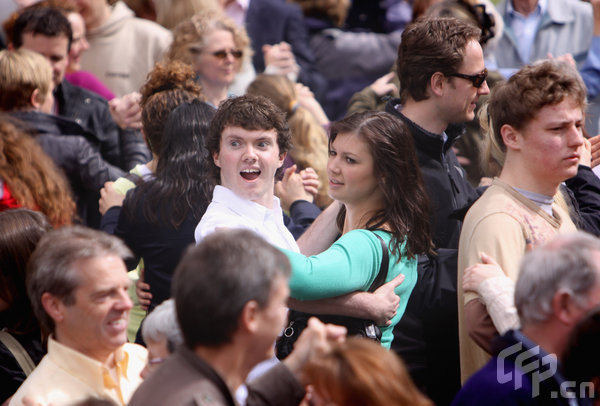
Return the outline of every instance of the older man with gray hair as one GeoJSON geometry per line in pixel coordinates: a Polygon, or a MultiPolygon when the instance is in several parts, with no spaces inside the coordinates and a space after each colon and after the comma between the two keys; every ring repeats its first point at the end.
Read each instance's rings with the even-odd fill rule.
{"type": "Polygon", "coordinates": [[[468,380],[454,400],[453,405],[557,404],[580,405],[579,397],[587,396],[562,377],[559,363],[566,349],[569,336],[574,327],[589,311],[600,303],[600,240],[582,232],[561,235],[524,256],[520,266],[519,275],[515,288],[515,303],[521,323],[521,329],[508,331],[496,341],[497,355],[468,380]]]}
{"type": "Polygon", "coordinates": [[[48,353],[11,399],[9,406],[24,405],[24,398],[29,398],[29,404],[50,405],[58,406],[76,403],[91,396],[107,398],[121,405],[127,404],[133,392],[141,382],[140,374],[146,363],[147,351],[139,345],[127,343],[127,326],[132,303],[127,292],[130,282],[123,259],[131,255],[130,250],[119,239],[104,233],[82,227],[67,227],[46,233],[38,244],[29,261],[27,271],[27,290],[35,314],[44,330],[51,333],[48,342],[48,353]]]}

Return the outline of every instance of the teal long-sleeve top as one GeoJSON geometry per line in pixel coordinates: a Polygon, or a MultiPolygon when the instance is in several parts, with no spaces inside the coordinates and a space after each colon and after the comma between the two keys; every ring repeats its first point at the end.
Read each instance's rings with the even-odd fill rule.
{"type": "MultiPolygon", "coordinates": [[[[328,249],[320,254],[308,257],[288,250],[283,250],[290,260],[292,272],[290,283],[291,297],[300,300],[315,300],[334,297],[357,291],[367,291],[378,274],[382,258],[381,244],[378,238],[370,231],[360,229],[348,232],[341,237],[328,249]]],[[[379,230],[375,232],[388,244],[389,260],[388,272],[386,283],[401,273],[405,276],[404,282],[394,290],[400,297],[400,304],[390,326],[380,326],[382,333],[382,346],[389,349],[393,338],[393,328],[399,321],[403,315],[411,293],[417,281],[417,259],[406,259],[404,245],[402,246],[400,262],[397,256],[392,254],[390,247],[391,234],[379,230]]]]}

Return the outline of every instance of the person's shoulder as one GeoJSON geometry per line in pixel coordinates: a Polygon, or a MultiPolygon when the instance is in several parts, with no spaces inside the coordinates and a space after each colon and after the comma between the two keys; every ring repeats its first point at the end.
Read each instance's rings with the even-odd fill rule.
{"type": "Polygon", "coordinates": [[[172,34],[169,30],[157,23],[146,19],[136,17],[132,19],[131,18],[130,22],[132,30],[137,34],[142,35],[149,40],[172,40],[172,34]]]}
{"type": "Polygon", "coordinates": [[[300,10],[299,6],[295,4],[291,3],[284,2],[279,0],[251,0],[250,7],[254,6],[258,9],[268,12],[276,13],[279,15],[288,15],[297,14],[300,10]]]}
{"type": "Polygon", "coordinates": [[[76,111],[81,113],[86,111],[99,117],[110,117],[108,102],[100,95],[82,87],[72,84],[65,80],[64,80],[62,85],[66,112],[71,111],[76,111]]]}
{"type": "Polygon", "coordinates": [[[576,0],[547,0],[550,2],[555,2],[559,4],[561,8],[568,10],[575,14],[576,17],[589,17],[593,12],[592,6],[589,2],[585,2],[576,0]]]}
{"type": "Polygon", "coordinates": [[[132,343],[125,343],[122,348],[125,352],[131,356],[139,357],[143,358],[147,358],[148,352],[146,348],[138,344],[132,343]]]}
{"type": "MultiPolygon", "coordinates": [[[[505,380],[501,384],[498,375],[498,360],[495,356],[483,367],[472,376],[464,385],[452,402],[452,406],[477,405],[485,404],[494,405],[531,404],[531,395],[527,389],[530,384],[527,380],[527,376],[521,376],[523,379],[521,387],[516,388],[514,379],[505,380]]],[[[502,373],[512,378],[519,374],[513,364],[506,362],[502,373]]]]}

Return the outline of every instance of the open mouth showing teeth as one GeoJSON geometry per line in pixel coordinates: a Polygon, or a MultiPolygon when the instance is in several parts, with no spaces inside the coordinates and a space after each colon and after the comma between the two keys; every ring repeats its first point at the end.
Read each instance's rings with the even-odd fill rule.
{"type": "Polygon", "coordinates": [[[262,172],[258,169],[245,169],[240,172],[240,174],[244,179],[249,180],[255,180],[261,173],[262,172]]]}

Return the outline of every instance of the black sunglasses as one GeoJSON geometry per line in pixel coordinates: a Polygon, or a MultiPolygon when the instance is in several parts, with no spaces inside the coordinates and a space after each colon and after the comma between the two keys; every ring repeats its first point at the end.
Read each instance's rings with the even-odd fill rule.
{"type": "Polygon", "coordinates": [[[474,87],[478,88],[482,86],[486,79],[488,75],[488,71],[486,67],[481,73],[474,75],[470,75],[458,73],[453,73],[446,76],[450,76],[462,78],[471,81],[474,87]]]}
{"type": "Polygon", "coordinates": [[[224,50],[219,50],[211,53],[214,56],[219,60],[223,60],[227,58],[228,54],[230,54],[236,59],[240,59],[243,55],[243,51],[235,49],[222,49],[224,50]]]}

